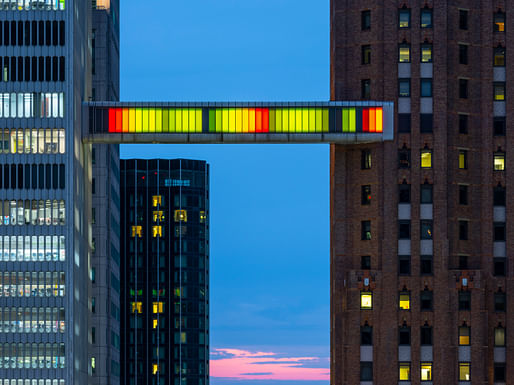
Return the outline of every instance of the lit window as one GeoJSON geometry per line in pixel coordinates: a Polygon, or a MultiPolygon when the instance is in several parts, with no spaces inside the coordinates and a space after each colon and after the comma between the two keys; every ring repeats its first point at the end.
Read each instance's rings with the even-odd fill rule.
{"type": "Polygon", "coordinates": [[[432,151],[427,149],[423,149],[422,151],[421,149],[421,167],[424,168],[431,168],[432,166],[432,151]]]}
{"type": "Polygon", "coordinates": [[[459,169],[467,169],[467,151],[465,150],[460,150],[459,153],[458,161],[459,165],[459,169]]]}
{"type": "Polygon", "coordinates": [[[399,47],[399,62],[402,63],[406,63],[410,62],[410,44],[400,44],[399,47]]]}
{"type": "Polygon", "coordinates": [[[432,363],[422,362],[421,365],[421,381],[432,381],[432,363]]]}
{"type": "Polygon", "coordinates": [[[160,226],[152,226],[152,235],[154,238],[157,237],[162,237],[162,226],[158,225],[160,226]]]}
{"type": "Polygon", "coordinates": [[[154,363],[153,365],[152,363],[152,374],[155,375],[159,370],[159,365],[154,363]]]}
{"type": "Polygon", "coordinates": [[[495,152],[494,155],[494,170],[497,171],[503,171],[505,168],[505,153],[503,152],[495,152]]]}
{"type": "Polygon", "coordinates": [[[361,186],[361,205],[370,205],[371,201],[371,186],[369,185],[363,185],[365,186],[361,186]]]}
{"type": "Polygon", "coordinates": [[[471,379],[470,377],[471,365],[469,362],[459,362],[459,381],[470,381],[471,379]]]}
{"type": "Polygon", "coordinates": [[[409,310],[410,308],[410,292],[405,291],[401,291],[399,295],[399,308],[405,310],[409,310]]]}
{"type": "Polygon", "coordinates": [[[206,219],[206,216],[205,211],[200,211],[200,223],[205,223],[206,219]]]}
{"type": "Polygon", "coordinates": [[[153,221],[156,222],[162,222],[166,219],[165,218],[163,211],[153,211],[153,221]]]}
{"type": "Polygon", "coordinates": [[[372,292],[367,292],[363,291],[360,293],[361,309],[365,310],[372,309],[372,292]]]}
{"type": "Polygon", "coordinates": [[[495,82],[493,83],[494,95],[494,101],[504,101],[505,99],[505,82],[495,82]]]}
{"type": "Polygon", "coordinates": [[[411,13],[410,9],[404,8],[403,8],[399,10],[399,28],[410,28],[411,13]]]}
{"type": "Polygon", "coordinates": [[[494,346],[498,347],[502,347],[505,346],[505,328],[504,328],[500,325],[494,329],[494,346]]]}
{"type": "Polygon", "coordinates": [[[142,312],[142,302],[131,302],[131,313],[137,313],[141,314],[142,312]]]}
{"type": "Polygon", "coordinates": [[[398,94],[399,92],[399,97],[410,97],[410,91],[411,93],[410,86],[410,79],[406,78],[401,78],[403,79],[399,79],[399,89],[398,94]]]}
{"type": "Polygon", "coordinates": [[[494,60],[493,65],[496,66],[505,66],[505,60],[506,50],[504,47],[500,46],[494,48],[494,60]]]}
{"type": "Polygon", "coordinates": [[[153,207],[157,207],[161,205],[162,205],[162,196],[160,195],[154,195],[156,196],[152,196],[152,205],[153,207]]]}
{"type": "Polygon", "coordinates": [[[431,9],[425,8],[421,10],[421,28],[432,28],[432,16],[433,14],[431,9]]]}
{"type": "Polygon", "coordinates": [[[174,213],[174,218],[175,222],[187,222],[187,211],[185,210],[175,210],[174,213]]]}
{"type": "Polygon", "coordinates": [[[410,362],[400,362],[399,365],[399,380],[402,381],[409,381],[411,380],[410,375],[411,365],[410,367],[410,362]]]}
{"type": "Polygon", "coordinates": [[[432,62],[432,44],[428,44],[426,43],[421,45],[421,62],[424,63],[428,63],[432,62]]]}
{"type": "Polygon", "coordinates": [[[181,343],[187,343],[187,336],[186,332],[182,332],[181,335],[180,339],[181,343]]]}
{"type": "Polygon", "coordinates": [[[505,13],[500,11],[494,14],[494,22],[493,29],[494,27],[494,32],[505,32],[505,13]]]}
{"type": "Polygon", "coordinates": [[[153,313],[155,314],[159,313],[163,313],[164,303],[162,302],[153,302],[153,313]]]}
{"type": "Polygon", "coordinates": [[[459,327],[459,345],[470,345],[470,328],[467,326],[463,326],[459,327]]]}
{"type": "Polygon", "coordinates": [[[153,329],[156,329],[158,325],[158,321],[157,319],[153,319],[152,321],[152,325],[153,329]]]}
{"type": "Polygon", "coordinates": [[[361,150],[361,169],[371,169],[371,162],[372,158],[371,154],[371,150],[367,149],[363,149],[365,150],[361,150]]]}
{"type": "Polygon", "coordinates": [[[433,224],[432,220],[422,220],[420,221],[421,233],[421,239],[432,239],[433,235],[432,230],[433,224]]]}
{"type": "Polygon", "coordinates": [[[140,238],[142,237],[142,226],[132,226],[131,229],[131,237],[136,237],[136,236],[140,238]]]}
{"type": "Polygon", "coordinates": [[[361,240],[371,240],[371,221],[362,221],[361,224],[361,240]]]}

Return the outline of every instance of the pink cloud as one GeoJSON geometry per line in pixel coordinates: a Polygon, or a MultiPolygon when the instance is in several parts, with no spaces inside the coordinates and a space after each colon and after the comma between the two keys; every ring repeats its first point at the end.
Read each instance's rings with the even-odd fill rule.
{"type": "Polygon", "coordinates": [[[326,361],[327,367],[329,362],[327,358],[313,357],[289,357],[282,354],[270,352],[253,352],[245,350],[235,349],[215,349],[211,351],[210,370],[210,376],[227,378],[251,380],[294,380],[298,381],[303,380],[330,380],[330,372],[328,368],[310,367],[314,364],[318,364],[322,361],[326,361]]]}

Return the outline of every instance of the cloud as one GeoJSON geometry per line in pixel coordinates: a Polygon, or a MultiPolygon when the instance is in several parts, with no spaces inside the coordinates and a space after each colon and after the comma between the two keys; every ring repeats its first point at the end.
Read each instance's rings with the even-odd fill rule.
{"type": "Polygon", "coordinates": [[[222,378],[238,380],[267,380],[322,381],[330,379],[329,360],[327,357],[306,356],[294,357],[295,355],[265,351],[253,351],[238,349],[227,349],[212,349],[210,357],[210,376],[214,378],[222,378]]]}

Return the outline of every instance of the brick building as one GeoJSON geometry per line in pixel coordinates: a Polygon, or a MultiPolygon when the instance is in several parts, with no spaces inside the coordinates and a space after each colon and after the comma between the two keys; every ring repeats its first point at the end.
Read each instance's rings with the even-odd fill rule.
{"type": "Polygon", "coordinates": [[[514,376],[514,317],[510,314],[514,308],[513,264],[508,261],[514,246],[509,240],[514,230],[511,220],[513,191],[507,180],[513,180],[514,164],[509,152],[513,147],[512,98],[507,98],[514,61],[506,59],[506,52],[514,51],[514,27],[505,21],[514,19],[514,2],[497,0],[421,0],[399,1],[367,0],[331,0],[331,100],[391,100],[395,102],[396,124],[394,141],[377,144],[345,146],[331,144],[331,381],[332,385],[379,384],[505,384],[514,376]]]}

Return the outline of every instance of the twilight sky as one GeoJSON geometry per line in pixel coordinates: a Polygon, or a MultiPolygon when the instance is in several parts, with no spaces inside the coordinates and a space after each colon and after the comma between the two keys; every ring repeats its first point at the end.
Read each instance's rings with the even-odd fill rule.
{"type": "MultiPolygon", "coordinates": [[[[211,166],[211,286],[210,309],[211,385],[268,385],[327,385],[329,381],[329,147],[324,145],[122,145],[121,157],[164,158],[186,157],[207,160],[211,166]]],[[[327,101],[329,97],[329,0],[155,0],[143,3],[133,0],[121,0],[121,101],[327,101]]]]}

